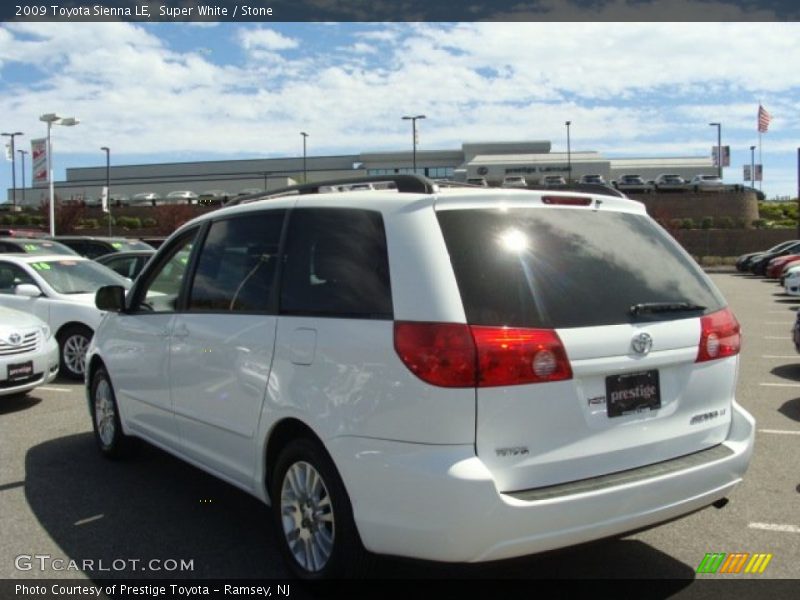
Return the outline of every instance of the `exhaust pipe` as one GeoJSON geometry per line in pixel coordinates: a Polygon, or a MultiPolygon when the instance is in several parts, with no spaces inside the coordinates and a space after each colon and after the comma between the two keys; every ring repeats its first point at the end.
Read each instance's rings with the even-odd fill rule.
{"type": "Polygon", "coordinates": [[[723,508],[729,503],[729,499],[727,498],[721,498],[713,503],[712,506],[713,506],[718,509],[722,509],[723,508]]]}

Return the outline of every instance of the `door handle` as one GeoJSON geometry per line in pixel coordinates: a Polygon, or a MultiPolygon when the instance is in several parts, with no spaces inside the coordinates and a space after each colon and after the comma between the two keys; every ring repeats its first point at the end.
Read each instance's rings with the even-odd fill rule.
{"type": "Polygon", "coordinates": [[[190,333],[188,329],[185,325],[181,325],[175,329],[172,335],[176,338],[181,339],[186,338],[190,333]]]}

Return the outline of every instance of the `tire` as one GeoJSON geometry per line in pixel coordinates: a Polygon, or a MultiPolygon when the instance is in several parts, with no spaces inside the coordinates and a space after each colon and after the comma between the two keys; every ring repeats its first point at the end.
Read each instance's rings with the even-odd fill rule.
{"type": "Polygon", "coordinates": [[[60,355],[60,374],[68,378],[79,380],[84,378],[85,368],[85,355],[93,334],[92,330],[85,326],[81,325],[73,325],[66,328],[59,333],[58,339],[60,355]]]}
{"type": "Polygon", "coordinates": [[[106,370],[101,367],[95,373],[92,379],[90,390],[91,413],[95,440],[101,453],[107,458],[116,459],[129,455],[134,448],[134,439],[124,434],[121,425],[118,408],[112,384],[106,370]]]}
{"type": "Polygon", "coordinates": [[[371,567],[372,557],[364,548],[357,531],[348,495],[332,460],[319,442],[308,438],[292,440],[280,453],[272,473],[270,490],[273,516],[281,552],[291,572],[299,578],[309,580],[348,577],[363,577],[371,567]]]}

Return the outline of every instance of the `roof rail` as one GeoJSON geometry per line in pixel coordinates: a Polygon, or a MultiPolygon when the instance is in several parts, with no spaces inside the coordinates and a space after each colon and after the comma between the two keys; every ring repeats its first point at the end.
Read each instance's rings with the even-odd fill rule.
{"type": "Polygon", "coordinates": [[[392,175],[364,176],[321,181],[296,185],[278,189],[267,192],[231,198],[225,206],[247,203],[263,199],[285,196],[295,195],[318,194],[340,186],[377,183],[394,184],[392,188],[401,193],[410,193],[431,194],[437,192],[437,185],[429,179],[420,175],[408,174],[394,174],[392,175]],[[328,188],[328,190],[321,190],[321,188],[328,188]]]}

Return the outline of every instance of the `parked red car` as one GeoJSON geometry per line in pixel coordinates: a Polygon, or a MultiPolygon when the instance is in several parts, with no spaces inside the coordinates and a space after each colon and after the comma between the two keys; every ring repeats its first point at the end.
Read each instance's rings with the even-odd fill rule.
{"type": "Polygon", "coordinates": [[[790,262],[800,259],[800,255],[796,254],[790,254],[783,256],[777,257],[769,261],[765,274],[767,278],[779,278],[785,265],[790,262]]]}

